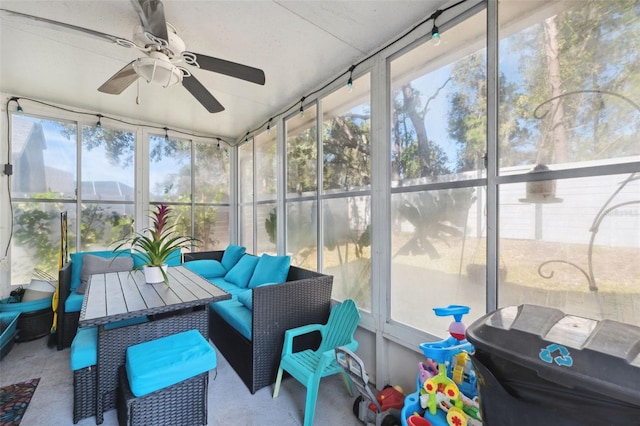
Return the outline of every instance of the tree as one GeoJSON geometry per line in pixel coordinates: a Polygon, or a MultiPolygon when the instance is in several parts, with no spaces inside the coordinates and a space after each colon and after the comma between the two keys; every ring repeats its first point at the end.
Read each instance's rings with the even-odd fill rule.
{"type": "Polygon", "coordinates": [[[430,103],[436,99],[442,89],[448,84],[449,79],[440,87],[435,89],[434,93],[422,103],[422,94],[409,83],[405,84],[393,94],[394,112],[392,126],[392,139],[394,147],[392,164],[394,179],[400,180],[413,179],[423,177],[433,177],[452,173],[446,165],[448,157],[441,147],[429,138],[427,132],[428,115],[430,103]]]}
{"type": "Polygon", "coordinates": [[[640,4],[636,1],[604,1],[589,0],[567,9],[506,39],[502,44],[509,50],[500,53],[515,59],[520,65],[518,72],[500,76],[503,83],[508,77],[514,81],[504,83],[509,89],[508,97],[501,98],[501,105],[515,102],[516,108],[507,113],[501,112],[501,126],[517,127],[522,130],[509,135],[505,144],[501,139],[500,149],[508,149],[501,157],[501,164],[577,162],[631,155],[640,153],[637,141],[633,134],[637,133],[637,113],[630,105],[606,93],[613,93],[637,100],[640,95],[640,28],[637,17],[640,13],[640,4]]]}

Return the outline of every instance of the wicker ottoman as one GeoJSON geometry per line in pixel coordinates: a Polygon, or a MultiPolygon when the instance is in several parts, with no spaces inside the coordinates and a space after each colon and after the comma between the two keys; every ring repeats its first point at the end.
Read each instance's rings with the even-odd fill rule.
{"type": "Polygon", "coordinates": [[[74,394],[73,423],[75,424],[82,419],[95,416],[96,412],[96,370],[95,366],[90,366],[82,369],[73,371],[74,394]]]}
{"type": "Polygon", "coordinates": [[[96,415],[96,408],[97,386],[96,388],[97,374],[96,364],[97,356],[97,329],[93,327],[79,329],[71,345],[70,356],[70,367],[73,372],[74,400],[73,411],[73,424],[77,423],[79,420],[96,415]]]}
{"type": "Polygon", "coordinates": [[[121,367],[119,373],[119,384],[117,404],[118,421],[121,426],[128,425],[138,425],[142,426],[155,425],[181,425],[190,426],[207,424],[207,406],[208,372],[199,375],[141,397],[135,397],[131,392],[125,368],[121,367]]]}
{"type": "Polygon", "coordinates": [[[216,369],[216,355],[214,349],[198,330],[190,330],[131,346],[127,348],[125,366],[119,368],[117,405],[119,425],[138,425],[142,426],[162,424],[187,426],[207,424],[207,398],[209,370],[216,369]]]}

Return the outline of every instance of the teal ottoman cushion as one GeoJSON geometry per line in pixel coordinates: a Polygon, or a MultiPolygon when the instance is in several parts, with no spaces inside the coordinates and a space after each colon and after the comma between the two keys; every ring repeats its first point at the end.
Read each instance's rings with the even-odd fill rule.
{"type": "Polygon", "coordinates": [[[72,371],[79,370],[91,366],[95,366],[97,362],[97,337],[98,329],[94,325],[93,327],[87,327],[79,328],[72,342],[70,352],[70,367],[72,371]]]}
{"type": "Polygon", "coordinates": [[[175,384],[192,377],[216,368],[216,354],[213,348],[197,330],[191,330],[172,335],[136,345],[127,348],[125,366],[131,390],[136,398],[175,384]]]}

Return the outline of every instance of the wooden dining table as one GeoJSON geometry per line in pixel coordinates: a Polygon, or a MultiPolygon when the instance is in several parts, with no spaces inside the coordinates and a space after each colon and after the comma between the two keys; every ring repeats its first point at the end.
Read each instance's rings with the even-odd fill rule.
{"type": "Polygon", "coordinates": [[[198,329],[204,337],[208,339],[209,310],[208,304],[232,297],[228,293],[183,266],[176,266],[167,268],[168,283],[146,284],[142,271],[119,272],[90,275],[88,288],[84,298],[79,321],[79,327],[98,326],[98,344],[96,380],[96,424],[102,424],[104,411],[115,408],[118,383],[118,368],[125,363],[126,349],[130,346],[192,329],[198,329]],[[132,325],[119,326],[125,320],[141,319],[141,321],[129,321],[132,325]]]}

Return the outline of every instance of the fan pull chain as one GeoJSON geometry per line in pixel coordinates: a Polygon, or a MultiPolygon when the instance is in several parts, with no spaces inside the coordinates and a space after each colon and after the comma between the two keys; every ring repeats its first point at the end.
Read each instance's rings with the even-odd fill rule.
{"type": "Polygon", "coordinates": [[[140,95],[139,88],[139,79],[136,81],[137,85],[137,89],[136,104],[139,105],[140,105],[140,100],[139,93],[140,95]]]}

